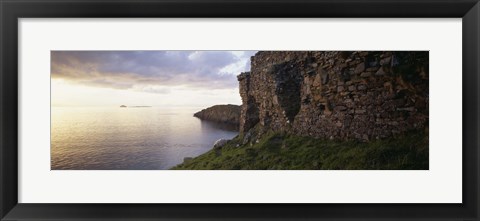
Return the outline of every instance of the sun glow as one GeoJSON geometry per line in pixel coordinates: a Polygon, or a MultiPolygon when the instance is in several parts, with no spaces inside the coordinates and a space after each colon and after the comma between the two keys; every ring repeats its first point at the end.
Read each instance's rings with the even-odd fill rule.
{"type": "Polygon", "coordinates": [[[214,89],[210,90],[193,88],[186,86],[160,86],[134,87],[126,89],[117,89],[102,87],[87,86],[67,80],[59,79],[51,79],[51,102],[52,106],[117,106],[121,105],[134,106],[178,106],[201,107],[206,107],[217,104],[240,104],[241,100],[238,92],[238,88],[228,89],[214,89]]]}

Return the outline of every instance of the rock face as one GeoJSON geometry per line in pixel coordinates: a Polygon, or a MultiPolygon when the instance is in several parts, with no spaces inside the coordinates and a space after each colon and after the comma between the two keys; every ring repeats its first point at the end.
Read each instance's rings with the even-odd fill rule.
{"type": "Polygon", "coordinates": [[[261,51],[251,58],[251,71],[238,75],[240,93],[242,100],[240,123],[240,134],[244,134],[258,124],[262,128],[267,128],[271,130],[321,138],[346,140],[350,139],[363,140],[379,139],[394,136],[412,129],[422,129],[428,126],[428,94],[429,56],[428,52],[408,52],[376,51],[369,52],[331,51],[261,51]]]}
{"type": "Polygon", "coordinates": [[[240,116],[240,106],[236,105],[229,104],[227,105],[216,105],[195,113],[194,116],[200,119],[205,120],[221,123],[234,125],[238,128],[240,116]]]}

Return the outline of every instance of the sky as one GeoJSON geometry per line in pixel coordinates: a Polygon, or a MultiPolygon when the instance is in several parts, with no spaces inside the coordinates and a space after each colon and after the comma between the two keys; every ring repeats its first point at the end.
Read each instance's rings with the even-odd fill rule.
{"type": "Polygon", "coordinates": [[[218,104],[241,104],[238,87],[237,75],[250,69],[250,57],[254,55],[256,51],[51,51],[51,86],[52,106],[118,106],[122,105],[133,106],[155,106],[168,107],[173,106],[206,107],[218,104]]]}

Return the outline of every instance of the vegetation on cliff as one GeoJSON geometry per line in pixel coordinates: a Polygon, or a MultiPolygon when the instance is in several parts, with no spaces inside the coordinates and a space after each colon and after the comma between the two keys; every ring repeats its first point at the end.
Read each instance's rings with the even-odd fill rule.
{"type": "Polygon", "coordinates": [[[420,170],[429,169],[428,150],[428,135],[422,131],[413,131],[399,137],[372,141],[367,143],[356,141],[332,141],[279,133],[270,131],[264,134],[260,138],[244,144],[244,138],[238,136],[222,147],[214,148],[208,152],[171,169],[190,170],[233,170],[237,169],[250,170],[420,170]]]}
{"type": "Polygon", "coordinates": [[[202,110],[194,114],[194,116],[200,119],[219,123],[222,123],[234,125],[238,127],[240,120],[240,106],[236,105],[228,104],[226,105],[216,105],[202,110]]]}

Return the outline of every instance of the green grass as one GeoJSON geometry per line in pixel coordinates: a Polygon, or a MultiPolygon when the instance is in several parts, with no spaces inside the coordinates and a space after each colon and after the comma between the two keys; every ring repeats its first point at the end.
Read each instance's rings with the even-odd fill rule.
{"type": "Polygon", "coordinates": [[[187,162],[172,168],[182,170],[235,170],[239,169],[246,170],[409,170],[428,169],[428,135],[422,132],[411,132],[401,137],[372,141],[367,143],[352,141],[338,141],[324,140],[269,132],[263,135],[261,139],[253,144],[241,145],[242,141],[238,136],[221,148],[215,148],[187,162]]]}

